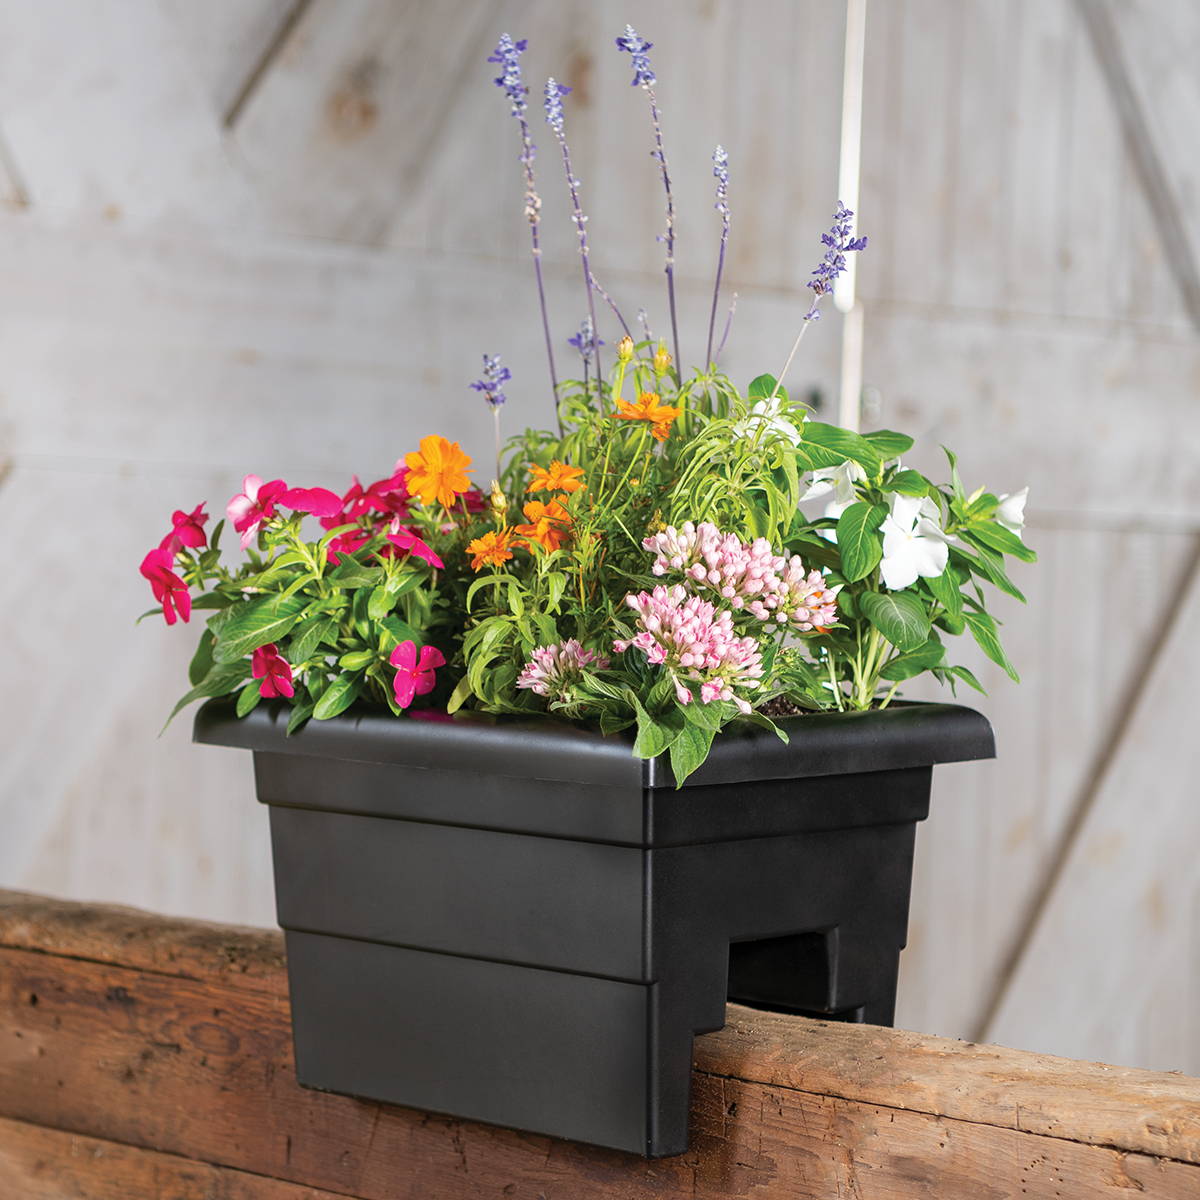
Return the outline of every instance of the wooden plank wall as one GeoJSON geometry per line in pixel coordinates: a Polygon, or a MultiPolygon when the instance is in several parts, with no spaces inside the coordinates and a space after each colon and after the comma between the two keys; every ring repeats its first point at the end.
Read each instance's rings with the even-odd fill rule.
{"type": "MultiPolygon", "coordinates": [[[[662,330],[661,210],[642,99],[610,41],[624,14],[583,0],[208,0],[0,0],[0,527],[8,568],[0,585],[4,752],[0,759],[0,883],[266,925],[273,917],[265,827],[242,755],[188,747],[185,723],[157,736],[188,659],[187,634],[129,621],[146,603],[136,566],[170,509],[207,497],[218,512],[244,470],[335,485],[352,471],[379,472],[433,427],[487,456],[488,431],[468,382],[483,351],[503,353],[517,373],[506,421],[545,420],[545,393],[510,120],[483,61],[502,28],[531,38],[530,78],[552,72],[575,86],[567,116],[601,278],[630,314],[642,303],[662,330]]],[[[1200,101],[1193,65],[1200,11],[1187,0],[1102,6],[1191,248],[1167,236],[1082,7],[1067,0],[890,0],[869,7],[862,222],[872,241],[859,272],[866,313],[869,419],[956,446],[971,482],[1009,491],[1031,483],[1030,534],[1043,562],[1018,574],[1033,607],[1002,606],[1021,688],[983,669],[1001,760],[941,771],[932,820],[922,829],[899,1021],[911,1028],[954,1035],[995,1034],[1022,1046],[1200,1072],[1200,1030],[1169,1015],[1200,996],[1200,881],[1194,861],[1168,865],[1158,844],[1194,845],[1200,826],[1183,757],[1187,705],[1143,691],[1144,726],[1127,718],[1196,554],[1200,484],[1200,346],[1174,263],[1196,244],[1196,169],[1187,117],[1200,101]],[[1066,921],[1072,847],[1094,804],[1109,809],[1125,839],[1106,867],[1135,899],[1104,938],[1066,921]],[[1053,1014],[1053,980],[1022,965],[1027,946],[1060,973],[1084,980],[1103,958],[1113,981],[1087,1023],[1053,1014]],[[1096,792],[1114,745],[1177,809],[1179,827],[1166,836],[1134,796],[1096,792]],[[1155,922],[1156,896],[1169,897],[1169,920],[1155,922]],[[1162,726],[1160,751],[1137,730],[1162,726]]],[[[678,194],[684,355],[700,353],[714,250],[709,153],[718,139],[731,151],[735,224],[728,278],[742,296],[727,365],[742,380],[782,358],[835,189],[842,16],[828,0],[648,0],[637,17],[652,40],[678,194]]],[[[561,354],[582,307],[561,179],[543,153],[547,272],[561,354]]],[[[839,323],[831,313],[808,340],[795,384],[835,395],[839,323]]],[[[1200,668],[1195,639],[1179,638],[1157,676],[1179,681],[1200,668]]]]}
{"type": "Polygon", "coordinates": [[[726,1029],[696,1041],[691,1145],[684,1155],[650,1162],[631,1155],[301,1088],[296,1084],[280,934],[158,918],[133,911],[0,893],[0,1200],[118,1200],[153,1196],[187,1200],[315,1200],[336,1196],[381,1200],[499,1196],[528,1200],[760,1198],[892,1200],[1045,1197],[1091,1200],[1137,1191],[1149,1200],[1184,1200],[1200,1189],[1200,1080],[864,1026],[832,1024],[729,1006],[726,1029]]]}

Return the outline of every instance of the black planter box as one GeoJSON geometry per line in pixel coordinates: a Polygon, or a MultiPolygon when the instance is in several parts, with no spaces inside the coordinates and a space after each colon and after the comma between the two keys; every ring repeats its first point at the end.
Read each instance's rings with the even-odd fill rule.
{"type": "Polygon", "coordinates": [[[885,1024],[892,1022],[899,954],[905,942],[916,823],[928,814],[932,764],[993,756],[993,733],[981,714],[955,705],[913,703],[874,713],[809,715],[785,720],[790,746],[758,728],[721,735],[707,763],[676,791],[667,762],[632,759],[629,741],[563,725],[471,719],[437,723],[366,713],[310,724],[286,739],[286,708],[265,705],[238,721],[227,701],[210,701],[196,715],[195,741],[253,749],[258,798],[270,807],[278,917],[286,935],[298,1079],[309,1086],[657,1156],[686,1150],[693,1035],[722,1027],[726,998],[767,1008],[885,1024]]]}

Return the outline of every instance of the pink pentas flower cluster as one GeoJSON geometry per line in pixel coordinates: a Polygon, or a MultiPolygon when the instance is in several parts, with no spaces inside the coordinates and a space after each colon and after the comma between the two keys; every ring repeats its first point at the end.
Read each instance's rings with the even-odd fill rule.
{"type": "Polygon", "coordinates": [[[609,659],[584,648],[578,640],[573,638],[560,643],[537,647],[518,677],[516,687],[531,690],[536,694],[561,700],[570,700],[570,687],[578,680],[582,668],[589,667],[594,670],[606,670],[610,664],[609,659]]]}
{"type": "Polygon", "coordinates": [[[836,622],[836,588],[828,588],[819,571],[805,572],[801,557],[777,555],[767,540],[760,538],[745,544],[733,533],[722,533],[714,524],[685,522],[679,529],[669,527],[644,539],[643,546],[656,555],[651,571],[657,576],[680,575],[697,589],[712,592],[736,611],[743,611],[758,620],[792,624],[800,633],[826,627],[836,622]]]}
{"type": "Polygon", "coordinates": [[[752,706],[734,689],[753,690],[764,673],[758,640],[749,636],[737,636],[731,613],[728,609],[718,611],[713,603],[691,593],[681,584],[654,587],[653,591],[627,595],[625,603],[637,613],[638,631],[632,638],[614,641],[614,650],[621,652],[633,648],[643,651],[650,663],[663,666],[671,675],[678,703],[687,704],[695,700],[694,687],[702,704],[722,700],[732,701],[741,712],[748,713],[752,706]]]}

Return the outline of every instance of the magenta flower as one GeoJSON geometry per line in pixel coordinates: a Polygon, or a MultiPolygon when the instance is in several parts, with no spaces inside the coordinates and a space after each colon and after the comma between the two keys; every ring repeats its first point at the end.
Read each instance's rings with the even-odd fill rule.
{"type": "Polygon", "coordinates": [[[243,492],[230,500],[227,506],[227,515],[235,530],[241,534],[241,547],[244,551],[255,538],[261,525],[276,515],[275,505],[289,489],[283,480],[274,480],[264,484],[260,477],[248,474],[243,480],[243,492]]]}
{"type": "Polygon", "coordinates": [[[168,549],[161,546],[147,553],[140,567],[140,573],[150,582],[155,600],[162,605],[164,618],[168,625],[173,625],[177,618],[185,623],[189,621],[191,609],[190,593],[184,580],[174,572],[174,554],[168,549]]]}
{"type": "Polygon", "coordinates": [[[321,525],[327,529],[352,522],[367,514],[375,512],[391,517],[408,515],[408,503],[409,495],[406,484],[408,469],[400,460],[389,477],[376,481],[364,488],[357,476],[353,477],[352,485],[342,498],[338,510],[327,516],[321,516],[321,525]]]}
{"type": "Polygon", "coordinates": [[[311,514],[321,518],[328,518],[341,511],[342,499],[327,488],[316,488],[295,488],[286,490],[279,498],[279,503],[298,512],[311,514]]]}
{"type": "Polygon", "coordinates": [[[387,536],[387,540],[399,550],[422,559],[434,567],[440,569],[444,567],[443,560],[420,538],[413,531],[399,525],[399,518],[393,522],[392,531],[387,536]]]}
{"type": "MultiPolygon", "coordinates": [[[[368,531],[361,529],[352,529],[333,539],[327,548],[327,559],[329,563],[335,566],[339,564],[343,555],[352,554],[370,539],[371,535],[368,531]]],[[[329,527],[335,527],[333,522],[329,527]]]]}
{"type": "Polygon", "coordinates": [[[167,549],[174,555],[184,548],[203,548],[208,543],[203,527],[208,518],[202,501],[189,514],[177,509],[172,515],[172,529],[160,543],[160,548],[167,549]]]}
{"type": "Polygon", "coordinates": [[[276,643],[269,643],[254,650],[252,656],[252,677],[261,680],[260,693],[263,698],[274,698],[279,697],[292,698],[294,694],[293,676],[291,665],[279,654],[276,643]]]}
{"type": "Polygon", "coordinates": [[[444,656],[436,647],[426,646],[420,649],[419,657],[415,642],[408,640],[401,643],[393,650],[389,661],[396,669],[393,686],[396,703],[401,708],[407,708],[416,696],[432,691],[436,683],[435,669],[446,664],[444,656]]]}

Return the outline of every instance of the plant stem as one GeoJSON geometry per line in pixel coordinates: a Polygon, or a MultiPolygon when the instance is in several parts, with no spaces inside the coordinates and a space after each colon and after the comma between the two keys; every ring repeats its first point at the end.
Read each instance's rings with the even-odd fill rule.
{"type": "Polygon", "coordinates": [[[714,367],[719,361],[729,335],[736,309],[738,295],[735,291],[732,298],[729,310],[728,311],[723,333],[714,358],[714,367]]]}
{"type": "Polygon", "coordinates": [[[653,87],[646,85],[645,90],[649,98],[656,149],[655,153],[661,169],[666,199],[666,261],[665,270],[676,368],[681,379],[684,371],[679,349],[674,278],[675,211],[668,165],[663,144],[660,115],[653,87]]]}
{"type": "Polygon", "coordinates": [[[558,382],[552,344],[541,262],[542,257],[540,245],[540,198],[537,194],[533,167],[534,149],[527,119],[522,115],[519,120],[522,143],[522,161],[526,183],[525,204],[525,214],[530,226],[531,248],[552,387],[553,404],[560,438],[562,434],[561,418],[558,413],[558,382]]]}
{"type": "Polygon", "coordinates": [[[573,218],[578,233],[579,247],[587,297],[589,316],[592,322],[593,336],[593,354],[597,380],[603,379],[599,354],[599,339],[595,314],[594,299],[595,282],[590,267],[590,260],[586,232],[586,217],[582,211],[578,193],[578,181],[573,174],[569,150],[564,134],[557,133],[562,155],[572,204],[573,218]]]}
{"type": "Polygon", "coordinates": [[[806,318],[802,323],[800,330],[792,346],[783,368],[776,380],[775,385],[768,399],[773,400],[777,394],[799,347],[801,341],[811,321],[806,318]]]}
{"type": "Polygon", "coordinates": [[[713,364],[712,353],[715,326],[715,319],[717,308],[726,250],[728,231],[727,226],[723,228],[720,245],[711,310],[705,361],[705,369],[710,370],[713,364]]]}

